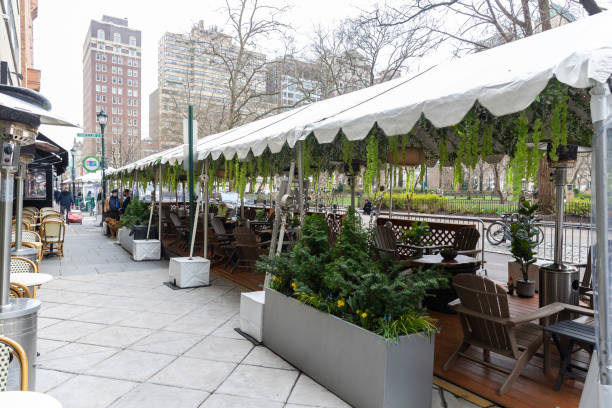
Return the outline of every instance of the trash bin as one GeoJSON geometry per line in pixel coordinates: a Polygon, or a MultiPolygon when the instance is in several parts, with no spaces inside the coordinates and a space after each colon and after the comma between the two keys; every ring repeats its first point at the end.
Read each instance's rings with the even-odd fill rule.
{"type": "Polygon", "coordinates": [[[24,350],[28,359],[29,376],[28,377],[28,387],[31,391],[36,389],[36,368],[37,346],[37,320],[38,314],[41,304],[40,300],[28,298],[14,298],[9,300],[9,305],[1,309],[0,314],[0,335],[7,337],[17,342],[24,350]]]}

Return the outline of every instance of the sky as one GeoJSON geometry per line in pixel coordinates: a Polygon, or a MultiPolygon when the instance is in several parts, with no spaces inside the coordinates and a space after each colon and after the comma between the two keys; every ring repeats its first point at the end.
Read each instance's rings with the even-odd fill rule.
{"type": "MultiPolygon", "coordinates": [[[[206,26],[216,25],[222,29],[227,20],[221,10],[225,0],[105,0],[101,1],[83,0],[39,0],[38,16],[34,23],[34,67],[42,70],[41,93],[52,102],[53,112],[78,124],[82,124],[82,67],[83,47],[91,18],[101,20],[103,14],[128,19],[129,27],[142,31],[142,64],[141,133],[143,137],[148,136],[148,96],[157,88],[157,75],[158,41],[165,32],[187,32],[198,20],[203,20],[206,26]]],[[[308,43],[308,35],[315,25],[331,26],[343,19],[358,14],[360,10],[369,8],[376,0],[297,0],[280,3],[291,5],[286,20],[295,31],[294,35],[299,49],[308,43]]],[[[66,148],[70,149],[77,131],[69,128],[46,127],[42,129],[66,148]]]]}

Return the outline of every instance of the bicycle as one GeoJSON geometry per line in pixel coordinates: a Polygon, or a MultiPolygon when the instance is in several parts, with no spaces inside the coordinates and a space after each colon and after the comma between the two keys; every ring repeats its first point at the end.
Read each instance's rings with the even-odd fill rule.
{"type": "MultiPolygon", "coordinates": [[[[500,215],[503,221],[495,221],[487,228],[486,237],[490,244],[497,245],[510,240],[510,225],[519,218],[517,213],[504,213],[500,215]]],[[[536,232],[535,241],[539,245],[544,241],[544,232],[539,225],[535,225],[536,232]]]]}

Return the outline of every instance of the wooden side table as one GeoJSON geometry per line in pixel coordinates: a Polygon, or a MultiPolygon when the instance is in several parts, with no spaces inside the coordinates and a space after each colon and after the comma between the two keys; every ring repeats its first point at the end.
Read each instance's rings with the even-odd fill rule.
{"type": "Polygon", "coordinates": [[[556,392],[560,389],[564,376],[584,382],[586,377],[571,371],[574,369],[586,372],[584,368],[575,365],[571,363],[571,356],[573,348],[576,343],[586,348],[592,353],[596,342],[594,326],[588,325],[570,320],[564,320],[543,328],[544,331],[550,333],[561,357],[560,369],[554,389],[556,392]],[[567,346],[564,348],[561,341],[561,337],[568,339],[567,346]]]}

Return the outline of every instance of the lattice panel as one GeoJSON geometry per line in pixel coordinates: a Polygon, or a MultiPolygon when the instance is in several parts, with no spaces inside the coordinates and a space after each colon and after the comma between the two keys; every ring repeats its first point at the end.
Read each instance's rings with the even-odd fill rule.
{"type": "MultiPolygon", "coordinates": [[[[427,238],[427,245],[444,246],[453,246],[455,242],[455,238],[457,231],[463,228],[470,227],[476,229],[474,225],[443,223],[428,222],[427,223],[431,231],[427,238]]],[[[378,217],[377,222],[378,225],[383,225],[389,221],[393,224],[391,228],[395,235],[396,239],[400,242],[404,232],[410,229],[415,221],[420,224],[421,220],[399,219],[391,219],[383,217],[378,217]]],[[[398,252],[400,256],[404,257],[410,255],[408,248],[400,248],[398,252]]]]}

